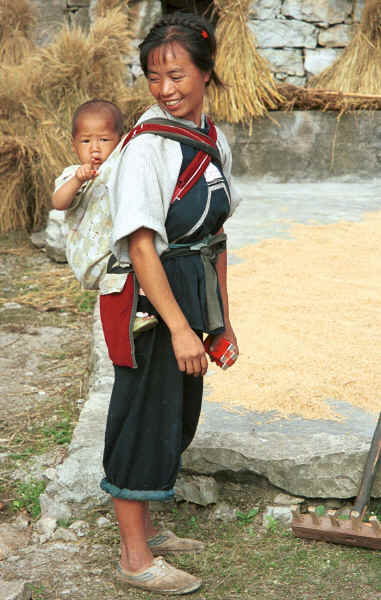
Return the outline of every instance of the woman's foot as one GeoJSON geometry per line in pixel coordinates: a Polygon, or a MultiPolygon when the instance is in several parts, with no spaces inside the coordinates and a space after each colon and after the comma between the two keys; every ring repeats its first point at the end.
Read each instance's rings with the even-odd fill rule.
{"type": "Polygon", "coordinates": [[[118,576],[130,585],[134,587],[153,592],[167,594],[188,594],[200,588],[202,580],[194,576],[174,567],[168,563],[160,556],[155,558],[150,566],[137,572],[130,572],[126,570],[119,564],[117,570],[118,576]]]}
{"type": "Polygon", "coordinates": [[[151,537],[146,541],[153,555],[156,556],[172,552],[200,552],[204,550],[204,544],[200,541],[188,538],[183,538],[177,537],[174,533],[169,530],[160,530],[155,536],[151,537]]]}

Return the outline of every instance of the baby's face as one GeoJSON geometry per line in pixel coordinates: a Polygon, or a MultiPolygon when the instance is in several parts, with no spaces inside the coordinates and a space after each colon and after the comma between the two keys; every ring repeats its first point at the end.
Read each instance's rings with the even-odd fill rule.
{"type": "Polygon", "coordinates": [[[108,157],[114,149],[120,140],[120,136],[115,130],[113,121],[111,117],[104,114],[86,113],[78,118],[76,134],[72,140],[73,148],[77,155],[81,164],[89,164],[97,169],[108,157]]]}

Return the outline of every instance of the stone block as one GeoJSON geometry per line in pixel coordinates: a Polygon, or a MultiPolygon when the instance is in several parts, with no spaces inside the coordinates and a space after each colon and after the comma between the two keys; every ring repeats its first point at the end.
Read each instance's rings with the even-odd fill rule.
{"type": "Polygon", "coordinates": [[[320,73],[327,68],[342,54],[343,50],[334,48],[319,48],[311,50],[307,49],[305,52],[305,69],[309,75],[316,75],[320,73]]]}
{"type": "Polygon", "coordinates": [[[304,502],[304,498],[292,496],[287,494],[281,493],[274,498],[274,505],[279,506],[290,506],[299,505],[303,503],[304,502]]]}
{"type": "Polygon", "coordinates": [[[263,515],[263,524],[265,528],[270,528],[273,521],[277,521],[277,522],[285,527],[290,528],[293,516],[291,507],[283,506],[268,506],[265,511],[263,515]]]}
{"type": "Polygon", "coordinates": [[[304,76],[304,66],[302,53],[302,49],[290,49],[292,48],[278,49],[264,48],[260,50],[261,55],[265,57],[269,62],[271,66],[271,70],[275,73],[282,73],[290,75],[304,76]]]}
{"type": "Polygon", "coordinates": [[[138,25],[135,36],[140,39],[144,38],[157,20],[161,17],[162,9],[160,0],[142,0],[136,3],[137,17],[138,25]]]}
{"type": "MultiPolygon", "coordinates": [[[[365,458],[369,449],[369,441],[352,435],[336,435],[325,433],[318,433],[307,436],[302,434],[291,436],[285,433],[255,434],[245,438],[238,433],[226,433],[198,432],[192,444],[183,454],[183,467],[192,471],[215,475],[222,472],[239,475],[251,473],[265,476],[269,483],[294,495],[310,498],[350,498],[355,496],[361,481],[365,458]]],[[[375,498],[381,493],[381,472],[374,482],[373,493],[375,498]]]]}
{"type": "Polygon", "coordinates": [[[260,48],[281,48],[288,47],[292,48],[297,47],[315,48],[317,44],[318,29],[309,23],[305,23],[301,21],[283,20],[271,19],[273,20],[261,21],[255,20],[248,23],[249,28],[253,31],[256,41],[256,45],[260,48]]]}
{"type": "Polygon", "coordinates": [[[281,4],[281,0],[257,0],[252,3],[250,8],[252,17],[255,19],[263,20],[276,18],[280,14],[281,4]]]}
{"type": "Polygon", "coordinates": [[[349,44],[354,34],[356,28],[352,25],[344,24],[340,24],[328,28],[328,29],[321,31],[318,36],[318,42],[320,46],[327,47],[345,47],[349,44]]]}
{"type": "Polygon", "coordinates": [[[365,0],[356,0],[353,15],[353,21],[357,23],[361,21],[363,11],[365,4],[365,0]]]}
{"type": "Polygon", "coordinates": [[[73,26],[79,27],[83,30],[88,32],[90,24],[89,13],[89,6],[82,6],[68,11],[68,17],[70,25],[73,26]]]}
{"type": "Polygon", "coordinates": [[[97,1],[99,0],[90,0],[89,5],[89,17],[90,25],[91,25],[95,22],[97,14],[97,1]]]}
{"type": "Polygon", "coordinates": [[[344,22],[352,13],[352,0],[285,0],[282,9],[282,14],[287,17],[311,22],[333,24],[344,22]]]}
{"type": "Polygon", "coordinates": [[[32,4],[35,6],[39,13],[36,30],[37,41],[41,46],[49,43],[62,26],[63,24],[68,22],[68,17],[67,4],[66,0],[49,0],[49,3],[44,0],[32,0],[32,4]]]}
{"type": "Polygon", "coordinates": [[[66,262],[66,256],[65,252],[68,229],[65,219],[65,215],[64,211],[52,210],[49,212],[47,226],[45,232],[46,253],[53,260],[57,262],[66,262]]]}
{"type": "Polygon", "coordinates": [[[57,527],[57,520],[53,518],[49,517],[44,517],[46,518],[41,518],[37,523],[35,529],[42,535],[46,535],[49,537],[51,537],[57,527]]]}
{"type": "Polygon", "coordinates": [[[301,77],[299,76],[287,76],[284,80],[285,83],[287,83],[300,87],[304,87],[307,79],[306,76],[301,77]]]}
{"type": "Polygon", "coordinates": [[[175,485],[175,494],[177,500],[183,500],[203,506],[216,503],[218,498],[218,487],[214,478],[201,476],[185,476],[183,475],[178,478],[175,485]]]}
{"type": "Polygon", "coordinates": [[[231,506],[225,502],[219,502],[216,506],[212,514],[215,519],[225,522],[231,522],[237,520],[237,508],[231,506]]]}
{"type": "Polygon", "coordinates": [[[71,531],[70,530],[63,527],[60,527],[55,531],[51,537],[52,541],[61,541],[66,543],[75,542],[77,541],[77,536],[71,531]]]}

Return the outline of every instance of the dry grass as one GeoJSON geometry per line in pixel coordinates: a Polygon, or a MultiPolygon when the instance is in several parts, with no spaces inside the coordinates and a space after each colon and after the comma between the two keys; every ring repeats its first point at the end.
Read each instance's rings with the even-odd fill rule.
{"type": "MultiPolygon", "coordinates": [[[[105,17],[108,11],[119,7],[122,1],[118,0],[97,0],[96,9],[96,13],[97,17],[105,17]]],[[[127,5],[128,1],[128,0],[126,2],[127,5]]]]}
{"type": "MultiPolygon", "coordinates": [[[[125,122],[127,129],[136,119],[136,115],[144,108],[144,101],[126,87],[124,78],[125,66],[122,57],[130,53],[132,34],[130,19],[121,8],[115,8],[97,19],[87,36],[81,29],[64,27],[51,44],[43,48],[34,47],[19,65],[3,65],[0,69],[0,183],[4,191],[2,206],[0,213],[0,231],[8,231],[20,228],[29,230],[37,228],[43,224],[50,205],[50,199],[54,178],[61,172],[63,167],[73,161],[70,139],[71,119],[74,109],[82,102],[95,97],[104,97],[119,104],[126,117],[125,122]]],[[[2,45],[6,42],[3,36],[2,45]]]]}
{"type": "Polygon", "coordinates": [[[267,110],[277,108],[282,100],[273,79],[268,62],[257,52],[252,32],[248,29],[247,20],[252,2],[248,0],[215,0],[214,4],[218,10],[219,18],[216,30],[218,49],[216,60],[216,70],[219,76],[225,84],[224,88],[218,88],[212,84],[210,88],[209,99],[210,103],[209,111],[216,119],[233,123],[243,122],[251,125],[252,119],[263,116],[267,110]]]}
{"type": "MultiPolygon", "coordinates": [[[[381,0],[367,0],[363,12],[362,21],[354,37],[341,56],[328,68],[310,80],[308,87],[347,93],[355,93],[369,95],[381,95],[381,0]]],[[[357,100],[350,97],[347,102],[355,105],[357,100]]],[[[377,105],[381,106],[380,98],[377,105]]]]}
{"type": "Polygon", "coordinates": [[[34,28],[36,23],[36,16],[35,11],[28,0],[3,0],[0,4],[0,64],[20,64],[26,55],[32,51],[34,46],[33,39],[34,28]]]}
{"type": "Polygon", "coordinates": [[[285,100],[279,108],[284,111],[301,110],[319,110],[323,111],[333,110],[342,113],[348,110],[377,110],[381,109],[381,95],[373,94],[346,93],[322,89],[298,87],[288,83],[280,84],[278,88],[285,100]]]}

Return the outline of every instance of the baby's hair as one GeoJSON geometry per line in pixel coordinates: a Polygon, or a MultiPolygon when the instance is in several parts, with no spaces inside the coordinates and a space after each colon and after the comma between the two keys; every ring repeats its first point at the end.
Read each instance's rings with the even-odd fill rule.
{"type": "Polygon", "coordinates": [[[77,133],[78,123],[80,117],[86,114],[103,112],[112,117],[115,133],[116,131],[120,137],[123,133],[124,127],[123,116],[117,105],[112,102],[102,99],[92,99],[78,106],[73,115],[72,122],[72,137],[74,138],[77,133]]]}
{"type": "Polygon", "coordinates": [[[140,62],[143,71],[146,77],[148,73],[148,59],[150,52],[159,47],[168,44],[176,42],[182,45],[185,50],[187,50],[194,64],[203,73],[211,72],[211,77],[207,84],[213,81],[217,86],[224,85],[214,70],[214,66],[216,51],[216,42],[213,25],[209,21],[198,15],[179,11],[163,16],[163,18],[154,25],[144,40],[139,46],[140,52],[140,62]]]}

